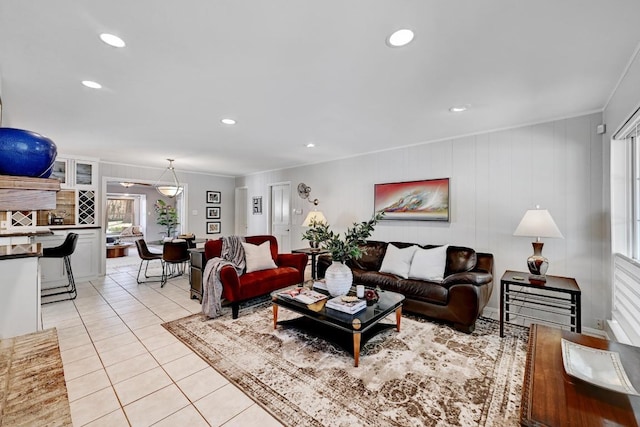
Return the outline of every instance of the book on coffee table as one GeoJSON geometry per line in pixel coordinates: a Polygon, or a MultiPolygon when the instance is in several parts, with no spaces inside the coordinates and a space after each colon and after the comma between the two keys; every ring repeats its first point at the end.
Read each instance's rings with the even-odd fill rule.
{"type": "Polygon", "coordinates": [[[300,302],[304,304],[314,304],[327,298],[328,298],[326,294],[319,293],[310,289],[302,288],[291,288],[293,289],[288,289],[280,293],[280,295],[300,302]]]}
{"type": "Polygon", "coordinates": [[[343,296],[338,296],[340,297],[335,297],[327,301],[326,307],[346,313],[350,314],[354,314],[361,311],[366,308],[366,301],[355,298],[357,297],[343,296]]]}

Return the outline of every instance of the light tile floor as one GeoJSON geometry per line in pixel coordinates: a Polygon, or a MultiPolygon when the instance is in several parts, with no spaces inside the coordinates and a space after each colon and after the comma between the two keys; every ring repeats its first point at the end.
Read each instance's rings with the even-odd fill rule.
{"type": "Polygon", "coordinates": [[[188,276],[172,279],[161,289],[159,283],[136,284],[137,265],[110,264],[108,260],[106,277],[97,280],[78,284],[78,296],[75,300],[42,305],[43,326],[57,328],[74,426],[253,426],[268,427],[282,425],[162,327],[161,323],[199,312],[200,303],[189,298],[188,276]]]}

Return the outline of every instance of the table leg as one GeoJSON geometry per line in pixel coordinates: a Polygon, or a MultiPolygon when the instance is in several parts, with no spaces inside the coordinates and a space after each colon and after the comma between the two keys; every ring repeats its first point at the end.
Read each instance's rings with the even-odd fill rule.
{"type": "Polygon", "coordinates": [[[401,320],[402,312],[402,308],[401,306],[396,309],[396,328],[399,333],[400,331],[401,320]]]}
{"type": "Polygon", "coordinates": [[[277,304],[273,304],[272,306],[273,310],[273,323],[274,329],[277,329],[277,324],[278,310],[278,306],[277,304]]]}
{"type": "Polygon", "coordinates": [[[504,337],[504,286],[505,286],[503,282],[501,282],[500,291],[500,310],[499,308],[500,314],[500,338],[504,337]]]}
{"type": "Polygon", "coordinates": [[[581,294],[575,294],[573,297],[575,301],[576,313],[576,331],[577,333],[581,333],[581,294]]]}
{"type": "Polygon", "coordinates": [[[353,334],[354,362],[354,366],[357,367],[359,366],[360,346],[361,338],[361,333],[359,332],[354,332],[353,334]]]}
{"type": "Polygon", "coordinates": [[[312,276],[313,281],[317,280],[316,269],[316,258],[317,254],[313,253],[311,255],[312,266],[311,264],[312,276]]]}

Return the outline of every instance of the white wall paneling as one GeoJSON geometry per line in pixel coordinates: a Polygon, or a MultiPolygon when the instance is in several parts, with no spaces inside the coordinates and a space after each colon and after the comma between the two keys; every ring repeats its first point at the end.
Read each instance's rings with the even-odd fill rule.
{"type": "MultiPolygon", "coordinates": [[[[595,327],[595,319],[604,319],[610,303],[607,294],[608,285],[603,270],[608,260],[602,239],[605,234],[605,205],[603,201],[603,145],[594,128],[603,121],[601,113],[523,127],[414,146],[323,163],[247,176],[236,179],[236,186],[247,186],[250,196],[264,194],[269,182],[290,181],[294,189],[300,181],[312,187],[313,197],[320,200],[319,206],[334,229],[343,232],[352,222],[366,220],[371,216],[373,208],[373,187],[375,183],[394,182],[449,177],[451,189],[451,222],[383,221],[376,229],[373,239],[405,241],[423,244],[459,244],[495,254],[495,285],[490,307],[498,308],[499,279],[505,269],[526,270],[526,259],[532,252],[531,239],[512,235],[524,212],[538,204],[550,211],[566,239],[546,239],[543,253],[550,261],[549,274],[575,277],[583,291],[583,323],[585,327],[595,327]]],[[[303,229],[300,225],[312,205],[292,194],[292,209],[303,209],[303,215],[292,215],[292,246],[306,246],[301,237],[303,229]]],[[[251,223],[249,234],[266,232],[266,223],[251,223]]]]}

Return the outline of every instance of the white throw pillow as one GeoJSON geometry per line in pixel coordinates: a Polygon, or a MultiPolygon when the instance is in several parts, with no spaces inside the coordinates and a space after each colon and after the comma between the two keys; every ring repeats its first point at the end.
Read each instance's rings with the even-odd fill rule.
{"type": "Polygon", "coordinates": [[[382,264],[380,268],[380,272],[391,273],[406,279],[408,276],[413,256],[418,247],[416,245],[401,249],[391,244],[389,244],[386,251],[382,264]]]}
{"type": "Polygon", "coordinates": [[[409,278],[441,282],[443,281],[446,264],[447,254],[447,249],[448,245],[443,246],[430,249],[418,249],[414,255],[409,272],[409,278]]]}
{"type": "Polygon", "coordinates": [[[242,242],[245,253],[246,269],[246,273],[262,270],[278,268],[277,267],[271,256],[270,247],[270,241],[266,241],[259,245],[242,242]]]}

